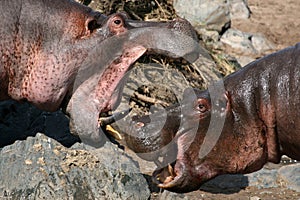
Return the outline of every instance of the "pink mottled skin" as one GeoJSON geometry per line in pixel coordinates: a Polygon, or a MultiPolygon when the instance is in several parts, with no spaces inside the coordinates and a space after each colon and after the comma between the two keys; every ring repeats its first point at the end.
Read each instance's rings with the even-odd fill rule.
{"type": "Polygon", "coordinates": [[[145,22],[129,20],[124,14],[114,14],[107,17],[89,8],[71,0],[2,0],[0,7],[1,26],[0,31],[0,82],[0,101],[11,98],[20,101],[28,101],[40,109],[48,111],[54,111],[60,108],[63,102],[68,102],[67,111],[70,117],[70,127],[72,132],[90,141],[96,147],[101,139],[98,124],[99,113],[109,111],[117,102],[118,97],[113,94],[118,84],[130,66],[134,62],[147,50],[175,57],[183,57],[197,50],[195,43],[196,35],[191,25],[185,20],[179,19],[169,22],[145,22]],[[178,43],[178,39],[183,39],[182,45],[178,43]],[[158,36],[154,34],[159,33],[164,36],[158,36]]]}
{"type": "Polygon", "coordinates": [[[77,71],[84,59],[73,59],[87,57],[88,52],[93,46],[97,44],[97,40],[105,39],[96,35],[97,20],[101,18],[100,14],[71,1],[40,1],[19,1],[21,2],[1,1],[0,13],[3,23],[0,30],[1,40],[0,47],[1,53],[1,89],[0,98],[3,99],[9,97],[17,100],[21,100],[25,99],[41,109],[49,111],[54,111],[58,109],[68,89],[73,81],[77,71]],[[2,80],[6,80],[5,85],[2,80]],[[94,22],[95,26],[91,26],[94,22]]]}

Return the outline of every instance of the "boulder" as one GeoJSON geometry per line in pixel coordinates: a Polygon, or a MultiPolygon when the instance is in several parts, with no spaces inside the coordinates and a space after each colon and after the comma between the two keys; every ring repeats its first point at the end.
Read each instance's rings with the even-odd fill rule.
{"type": "Polygon", "coordinates": [[[233,19],[248,19],[250,16],[250,11],[246,0],[229,0],[230,10],[230,18],[233,19]]]}
{"type": "Polygon", "coordinates": [[[275,49],[275,45],[270,41],[263,35],[259,33],[255,34],[243,32],[239,30],[233,29],[228,29],[222,36],[220,40],[224,44],[229,46],[237,51],[240,51],[241,54],[253,54],[257,55],[258,54],[262,54],[268,51],[273,50],[275,49]]]}
{"type": "Polygon", "coordinates": [[[278,176],[279,182],[284,184],[287,188],[300,192],[300,163],[295,164],[289,165],[280,168],[278,171],[278,176]]]}
{"type": "Polygon", "coordinates": [[[3,148],[0,153],[0,196],[9,199],[88,199],[148,199],[150,195],[147,182],[143,176],[139,171],[137,164],[135,163],[119,149],[109,142],[99,149],[91,149],[91,147],[76,143],[70,150],[52,139],[42,134],[37,133],[36,137],[29,137],[24,141],[17,141],[13,144],[3,148]]]}
{"type": "Polygon", "coordinates": [[[176,12],[179,16],[185,18],[190,21],[192,25],[196,28],[206,27],[206,29],[216,30],[216,31],[220,32],[230,26],[230,12],[229,5],[226,1],[220,0],[203,0],[199,1],[179,0],[174,0],[173,5],[176,12]]]}

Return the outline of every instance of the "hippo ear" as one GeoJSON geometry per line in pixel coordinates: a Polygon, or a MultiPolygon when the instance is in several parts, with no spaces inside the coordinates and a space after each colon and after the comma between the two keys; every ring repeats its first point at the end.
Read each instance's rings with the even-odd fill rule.
{"type": "Polygon", "coordinates": [[[216,103],[216,108],[217,106],[220,110],[221,108],[221,111],[226,111],[226,112],[230,110],[231,100],[230,94],[227,90],[220,99],[218,99],[216,103]]]}
{"type": "Polygon", "coordinates": [[[97,21],[94,17],[90,17],[86,20],[85,25],[86,31],[86,35],[90,35],[94,30],[100,27],[100,26],[97,21]]]}

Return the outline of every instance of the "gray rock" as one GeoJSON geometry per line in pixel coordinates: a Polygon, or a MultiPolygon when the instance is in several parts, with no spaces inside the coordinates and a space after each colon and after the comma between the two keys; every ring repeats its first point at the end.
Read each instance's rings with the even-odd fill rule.
{"type": "Polygon", "coordinates": [[[241,31],[239,30],[232,29],[228,29],[222,36],[220,40],[221,42],[235,50],[240,52],[244,54],[256,54],[258,53],[256,49],[254,47],[251,41],[251,37],[252,35],[241,31]]]}
{"type": "Polygon", "coordinates": [[[266,52],[275,48],[275,45],[271,42],[264,36],[261,34],[256,34],[246,33],[239,30],[232,29],[228,29],[222,36],[220,40],[223,43],[228,46],[240,55],[257,55],[262,54],[266,52]]]}
{"type": "Polygon", "coordinates": [[[0,198],[15,199],[149,199],[150,193],[146,180],[139,172],[139,170],[135,163],[122,152],[109,142],[102,148],[87,151],[83,144],[77,145],[71,149],[67,149],[59,143],[41,134],[37,134],[37,137],[30,137],[25,141],[17,141],[12,145],[4,147],[0,153],[0,198]]]}
{"type": "Polygon", "coordinates": [[[248,177],[249,185],[250,186],[254,186],[260,189],[265,188],[273,188],[278,187],[277,178],[277,170],[272,170],[264,169],[264,168],[256,172],[249,174],[245,175],[248,177]]]}
{"type": "Polygon", "coordinates": [[[217,31],[211,30],[207,30],[204,28],[202,28],[197,30],[199,34],[200,35],[202,40],[206,43],[217,43],[219,41],[220,37],[219,33],[217,31]]]}
{"type": "Polygon", "coordinates": [[[285,184],[287,188],[300,192],[300,163],[296,163],[298,164],[294,164],[281,167],[278,171],[278,181],[285,184]]]}
{"type": "Polygon", "coordinates": [[[238,63],[243,67],[244,66],[250,63],[252,63],[250,62],[257,60],[253,57],[247,56],[237,56],[236,58],[238,63]]]}
{"type": "Polygon", "coordinates": [[[256,172],[251,173],[243,175],[239,174],[231,175],[223,175],[219,176],[204,184],[201,189],[206,191],[227,190],[238,191],[243,188],[250,186],[256,187],[259,189],[273,188],[282,187],[286,187],[295,191],[300,192],[300,163],[296,163],[298,164],[294,164],[283,166],[278,169],[268,169],[264,168],[256,172]]]}
{"type": "Polygon", "coordinates": [[[230,15],[231,19],[246,19],[250,17],[250,11],[246,1],[244,0],[229,0],[230,8],[230,15]]]}
{"type": "Polygon", "coordinates": [[[158,199],[174,200],[188,200],[189,198],[184,194],[175,193],[171,192],[164,190],[166,191],[163,191],[160,195],[159,193],[159,197],[158,199]]]}
{"type": "Polygon", "coordinates": [[[261,198],[257,196],[252,196],[254,197],[250,197],[250,200],[261,200],[261,198]]]}
{"type": "Polygon", "coordinates": [[[257,33],[258,34],[253,34],[251,38],[251,41],[254,48],[260,53],[262,53],[275,49],[275,45],[266,38],[263,34],[257,33]]]}
{"type": "Polygon", "coordinates": [[[196,29],[200,27],[205,27],[208,29],[216,30],[220,33],[224,28],[229,27],[230,23],[230,18],[229,5],[226,1],[222,0],[203,0],[199,1],[181,0],[174,0],[173,5],[178,15],[189,20],[196,29]]]}

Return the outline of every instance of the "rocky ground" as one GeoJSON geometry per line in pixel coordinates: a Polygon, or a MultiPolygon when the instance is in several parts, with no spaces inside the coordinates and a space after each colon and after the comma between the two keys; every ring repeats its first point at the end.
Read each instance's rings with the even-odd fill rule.
{"type": "MultiPolygon", "coordinates": [[[[229,175],[221,176],[205,184],[200,190],[185,194],[177,194],[160,190],[152,184],[149,177],[155,167],[154,164],[141,160],[125,147],[125,151],[110,143],[100,149],[96,150],[77,143],[79,139],[70,135],[68,128],[68,121],[61,111],[53,113],[42,112],[28,105],[9,101],[0,104],[0,144],[3,148],[0,152],[0,199],[117,199],[248,199],[252,200],[267,199],[300,199],[300,164],[282,163],[278,165],[268,164],[260,171],[247,175],[229,175]],[[41,134],[34,135],[38,132],[45,133],[49,138],[41,134]],[[14,143],[15,140],[25,140],[19,141],[14,143]]],[[[181,63],[176,63],[174,69],[180,68],[180,78],[178,84],[184,86],[183,83],[197,87],[205,87],[207,82],[212,76],[214,80],[221,77],[214,72],[216,68],[222,76],[232,72],[238,68],[236,61],[242,66],[251,61],[266,54],[294,44],[300,40],[300,5],[297,0],[282,1],[278,0],[248,0],[248,10],[244,0],[229,0],[231,7],[222,7],[224,1],[217,1],[218,5],[210,5],[206,11],[215,11],[216,15],[212,15],[209,19],[209,28],[201,23],[195,24],[201,40],[201,44],[210,51],[213,59],[199,61],[198,68],[193,66],[185,66],[181,63]],[[216,16],[222,16],[221,20],[216,16]]],[[[119,10],[125,10],[131,17],[139,19],[170,19],[180,12],[174,10],[172,1],[144,1],[140,4],[135,1],[123,1],[93,0],[95,1],[84,1],[108,14],[119,10]]],[[[164,58],[155,58],[162,67],[158,71],[172,65],[164,58]]],[[[145,76],[144,71],[138,70],[133,76],[132,83],[139,84],[135,80],[145,76]]],[[[140,105],[135,112],[144,112],[140,105]]],[[[168,92],[156,93],[160,96],[168,92]]],[[[133,101],[138,102],[138,98],[133,101]]]]}
{"type": "Polygon", "coordinates": [[[298,31],[300,27],[299,13],[298,11],[300,7],[298,0],[288,0],[284,2],[277,0],[267,0],[263,1],[257,0],[248,0],[248,5],[252,13],[250,19],[236,19],[232,21],[232,27],[233,27],[246,32],[261,33],[267,37],[271,41],[276,45],[276,49],[281,49],[299,42],[300,38],[300,32],[298,31]]]}

